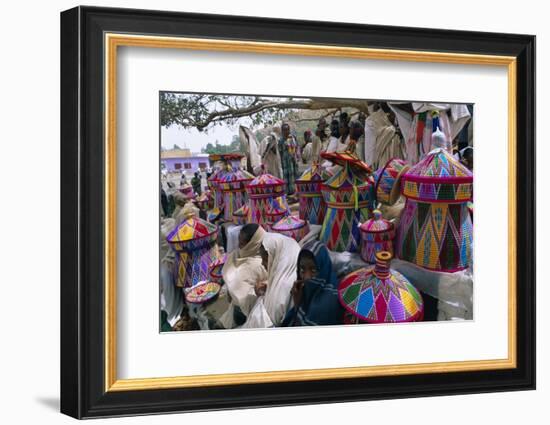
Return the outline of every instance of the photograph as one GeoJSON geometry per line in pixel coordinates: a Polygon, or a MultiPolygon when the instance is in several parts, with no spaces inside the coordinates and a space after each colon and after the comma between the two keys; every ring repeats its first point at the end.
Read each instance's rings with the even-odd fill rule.
{"type": "Polygon", "coordinates": [[[159,332],[388,324],[430,321],[473,321],[473,240],[474,104],[434,103],[427,100],[360,99],[163,91],[159,93],[159,247],[159,332]]]}

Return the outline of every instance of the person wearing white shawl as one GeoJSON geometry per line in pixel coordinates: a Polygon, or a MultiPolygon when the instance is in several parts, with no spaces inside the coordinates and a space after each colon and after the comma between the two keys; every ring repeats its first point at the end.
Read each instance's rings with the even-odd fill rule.
{"type": "Polygon", "coordinates": [[[240,143],[241,149],[245,152],[247,160],[247,164],[249,167],[248,171],[252,171],[256,176],[261,170],[261,160],[260,149],[259,144],[254,134],[250,129],[246,127],[241,125],[239,128],[239,133],[240,143]]]}
{"type": "Polygon", "coordinates": [[[280,325],[289,307],[291,295],[290,291],[297,278],[297,259],[300,251],[300,247],[297,242],[293,239],[280,234],[272,233],[266,233],[262,243],[264,260],[267,260],[267,272],[268,276],[264,294],[259,296],[244,325],[243,328],[258,328],[275,327],[280,325]]]}
{"type": "Polygon", "coordinates": [[[277,123],[272,128],[271,133],[260,142],[259,152],[261,157],[261,162],[266,172],[278,178],[282,178],[283,174],[281,160],[278,148],[278,141],[281,136],[281,125],[277,123]]]}
{"type": "Polygon", "coordinates": [[[267,273],[265,269],[262,265],[262,261],[260,255],[260,247],[266,233],[262,227],[256,224],[251,223],[242,227],[239,234],[239,248],[231,252],[228,256],[222,270],[222,274],[231,302],[227,310],[220,318],[220,322],[224,328],[229,329],[235,327],[235,310],[237,307],[244,316],[248,316],[257,299],[254,287],[258,282],[265,282],[267,279],[267,273]]]}
{"type": "Polygon", "coordinates": [[[384,166],[388,160],[394,158],[405,159],[405,155],[404,146],[399,135],[397,134],[397,130],[392,124],[386,113],[377,101],[373,106],[373,111],[370,113],[365,122],[365,134],[364,161],[375,170],[384,166]]]}

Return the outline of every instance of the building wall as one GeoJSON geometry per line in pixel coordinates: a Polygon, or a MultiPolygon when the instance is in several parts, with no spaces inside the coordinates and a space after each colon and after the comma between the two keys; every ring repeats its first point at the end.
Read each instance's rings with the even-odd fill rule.
{"type": "Polygon", "coordinates": [[[161,163],[163,163],[167,171],[184,171],[187,173],[191,173],[197,171],[203,164],[204,168],[208,167],[209,162],[208,157],[184,157],[182,158],[161,158],[161,163]]]}

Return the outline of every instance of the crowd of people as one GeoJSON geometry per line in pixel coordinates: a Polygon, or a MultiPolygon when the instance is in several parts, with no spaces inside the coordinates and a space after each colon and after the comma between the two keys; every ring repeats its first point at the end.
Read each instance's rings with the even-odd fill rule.
{"type": "MultiPolygon", "coordinates": [[[[303,170],[319,159],[322,152],[352,152],[375,170],[392,158],[400,158],[413,165],[431,150],[430,142],[431,131],[437,127],[442,131],[449,142],[449,149],[462,161],[469,161],[463,158],[463,154],[472,155],[472,128],[469,124],[473,111],[472,106],[461,104],[446,104],[391,102],[371,102],[368,114],[362,112],[350,113],[345,111],[329,116],[319,118],[315,129],[306,129],[300,142],[289,122],[273,125],[268,135],[260,141],[256,161],[249,157],[255,153],[247,152],[251,163],[263,164],[267,172],[286,181],[289,195],[295,193],[295,181],[303,170]]],[[[324,161],[323,166],[331,167],[330,162],[324,161]]],[[[259,170],[249,169],[257,175],[259,170]]]]}
{"type": "MultiPolygon", "coordinates": [[[[238,234],[238,247],[229,252],[222,270],[224,286],[223,293],[227,306],[216,320],[215,327],[228,329],[326,325],[343,324],[344,311],[338,298],[338,280],[328,248],[318,240],[312,239],[301,245],[293,239],[280,234],[268,232],[258,224],[250,223],[241,227],[238,234]]],[[[331,119],[319,117],[315,130],[306,130],[303,134],[303,142],[299,142],[289,123],[272,126],[269,133],[258,145],[258,159],[250,158],[250,152],[246,152],[250,171],[257,175],[259,170],[253,168],[254,163],[260,163],[265,171],[285,181],[290,202],[296,190],[295,182],[303,170],[316,161],[328,169],[339,167],[321,158],[321,152],[352,152],[375,169],[396,156],[414,164],[431,149],[425,135],[435,126],[444,132],[450,142],[448,147],[468,168],[473,169],[473,152],[470,126],[465,126],[471,116],[471,108],[465,105],[411,104],[373,102],[369,114],[342,112],[331,119]]],[[[174,294],[173,277],[167,272],[173,265],[173,253],[166,249],[161,265],[163,324],[166,329],[198,329],[181,295],[174,294]]],[[[166,191],[164,187],[160,196],[165,226],[173,228],[182,220],[181,211],[187,199],[173,190],[166,191]]],[[[203,177],[198,169],[191,180],[190,186],[196,195],[201,195],[203,188],[203,177]]],[[[189,185],[184,176],[179,185],[189,185]]],[[[174,189],[174,184],[167,181],[168,189],[174,189]]]]}

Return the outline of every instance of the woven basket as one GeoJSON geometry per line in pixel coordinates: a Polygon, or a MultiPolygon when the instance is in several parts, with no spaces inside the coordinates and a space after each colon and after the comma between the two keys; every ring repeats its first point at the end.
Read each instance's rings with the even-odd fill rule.
{"type": "Polygon", "coordinates": [[[217,249],[216,244],[218,233],[218,227],[215,225],[201,219],[192,214],[188,214],[185,220],[182,221],[166,238],[169,245],[175,252],[177,257],[174,273],[177,286],[187,288],[193,286],[199,282],[210,278],[209,273],[210,264],[217,259],[217,249]]]}
{"type": "Polygon", "coordinates": [[[271,232],[279,233],[292,238],[299,242],[303,237],[309,233],[309,226],[307,222],[295,216],[290,215],[283,218],[271,226],[271,232]]]}
{"type": "Polygon", "coordinates": [[[467,268],[471,261],[472,253],[473,229],[471,217],[467,206],[472,197],[473,183],[473,174],[444,149],[438,148],[432,151],[421,161],[403,175],[403,193],[407,198],[397,231],[395,247],[397,257],[431,270],[449,272],[454,272],[467,268]]]}
{"type": "Polygon", "coordinates": [[[269,225],[283,216],[280,212],[273,209],[273,203],[284,203],[287,210],[285,190],[285,182],[282,180],[267,173],[262,173],[254,179],[246,186],[246,191],[249,199],[248,206],[249,206],[248,213],[247,222],[260,224],[267,230],[269,230],[269,225]],[[268,213],[272,213],[271,217],[268,213]]]}
{"type": "Polygon", "coordinates": [[[401,193],[401,177],[409,170],[410,166],[403,160],[396,158],[392,158],[384,166],[375,173],[375,190],[378,203],[379,202],[388,205],[393,205],[398,200],[401,193]]]}
{"type": "Polygon", "coordinates": [[[223,279],[222,270],[225,263],[227,259],[227,254],[224,254],[224,255],[217,259],[212,263],[210,265],[210,276],[212,280],[212,281],[216,282],[221,283],[223,279]]]}
{"type": "Polygon", "coordinates": [[[346,276],[339,284],[338,291],[340,302],[346,311],[348,317],[346,321],[353,324],[353,318],[360,322],[373,323],[390,323],[419,321],[423,320],[424,305],[421,294],[402,274],[390,268],[391,253],[383,251],[376,254],[376,263],[375,267],[362,268],[346,276]]]}
{"type": "Polygon", "coordinates": [[[341,169],[321,185],[321,192],[327,208],[319,240],[326,244],[328,249],[340,252],[346,251],[353,252],[359,251],[360,241],[359,223],[366,221],[369,217],[369,211],[372,210],[374,197],[373,190],[374,186],[372,177],[369,175],[370,169],[366,164],[361,162],[355,155],[345,153],[343,154],[322,154],[322,156],[334,163],[341,165],[341,169]]]}
{"type": "Polygon", "coordinates": [[[247,197],[245,189],[246,185],[253,180],[254,176],[244,170],[234,169],[229,169],[217,179],[217,184],[222,192],[223,200],[223,205],[224,221],[233,221],[233,213],[243,206],[247,202],[247,197]]]}
{"type": "Polygon", "coordinates": [[[326,205],[322,196],[321,189],[322,183],[332,176],[331,174],[315,162],[310,168],[305,171],[299,179],[295,181],[296,187],[296,191],[299,202],[299,217],[303,220],[305,220],[311,224],[317,224],[322,225],[326,210],[326,205]]]}
{"type": "Polygon", "coordinates": [[[371,263],[375,263],[376,259],[376,253],[383,251],[389,252],[393,257],[393,241],[395,234],[394,224],[382,218],[381,212],[378,210],[373,211],[373,217],[359,226],[361,234],[361,258],[366,262],[371,263]]]}
{"type": "Polygon", "coordinates": [[[220,168],[213,173],[207,180],[207,183],[210,189],[213,194],[213,204],[211,208],[208,212],[208,221],[212,222],[220,216],[223,211],[223,194],[221,189],[218,183],[218,179],[224,175],[225,170],[220,168]]]}
{"type": "Polygon", "coordinates": [[[249,208],[248,204],[245,204],[239,209],[233,213],[233,221],[235,225],[243,225],[247,223],[248,214],[249,208]]]}

